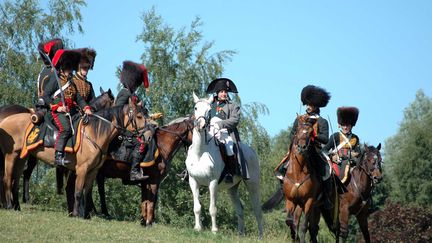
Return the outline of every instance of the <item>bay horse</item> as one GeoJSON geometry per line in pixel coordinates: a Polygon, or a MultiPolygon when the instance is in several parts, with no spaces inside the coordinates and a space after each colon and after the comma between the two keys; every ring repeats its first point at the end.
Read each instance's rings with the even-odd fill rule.
{"type": "MultiPolygon", "coordinates": [[[[110,141],[121,131],[128,130],[137,133],[144,127],[145,121],[143,111],[129,99],[129,103],[122,107],[113,107],[105,109],[93,114],[90,118],[88,124],[82,127],[80,131],[81,137],[81,143],[78,149],[73,153],[68,153],[66,156],[71,163],[66,167],[76,172],[76,180],[74,198],[74,204],[72,216],[80,216],[85,218],[89,217],[89,210],[87,201],[95,178],[98,170],[101,166],[107,152],[110,141]]],[[[6,208],[12,208],[12,203],[18,199],[18,192],[19,178],[22,173],[25,163],[24,158],[20,158],[20,155],[24,141],[25,128],[29,126],[30,122],[30,114],[26,113],[22,113],[6,117],[0,124],[0,134],[3,138],[0,142],[0,148],[4,156],[4,191],[6,202],[6,208]]],[[[47,148],[40,146],[29,152],[30,154],[47,163],[53,165],[54,163],[54,148],[47,148]]]]}
{"type": "Polygon", "coordinates": [[[300,240],[300,242],[305,242],[305,234],[308,229],[310,236],[312,242],[317,242],[318,226],[320,215],[317,205],[318,197],[321,191],[321,186],[319,176],[313,168],[313,164],[321,161],[312,161],[315,148],[311,141],[314,131],[313,127],[318,120],[315,118],[309,118],[305,116],[297,116],[298,124],[290,149],[289,160],[287,170],[283,180],[283,190],[285,197],[285,206],[287,213],[286,223],[290,228],[292,240],[300,240]],[[297,220],[295,220],[295,210],[298,205],[301,209],[305,216],[303,227],[301,227],[302,234],[298,234],[297,229],[297,220]]]}
{"type": "Polygon", "coordinates": [[[371,205],[371,192],[373,188],[382,178],[382,171],[381,167],[382,163],[382,158],[380,153],[381,145],[380,143],[377,147],[366,145],[365,143],[363,152],[359,163],[352,169],[347,186],[348,192],[340,195],[339,220],[339,229],[336,228],[337,226],[332,225],[333,219],[333,215],[326,210],[322,210],[323,215],[326,222],[329,227],[338,236],[337,240],[345,243],[348,236],[348,230],[349,216],[354,214],[356,218],[361,230],[365,242],[370,242],[370,237],[368,227],[369,208],[371,205]]]}
{"type": "Polygon", "coordinates": [[[216,219],[216,215],[217,211],[216,204],[218,188],[223,189],[227,189],[235,208],[238,220],[238,231],[240,235],[244,235],[245,231],[243,213],[243,207],[240,200],[238,188],[242,180],[247,188],[258,226],[260,240],[263,235],[263,220],[262,211],[260,205],[260,169],[258,156],[252,148],[244,144],[240,143],[241,148],[249,169],[250,179],[246,180],[239,176],[234,176],[234,182],[230,184],[224,182],[217,184],[224,168],[224,163],[222,159],[219,147],[210,126],[209,115],[213,98],[205,99],[200,99],[193,93],[194,100],[195,104],[194,109],[195,125],[193,131],[192,143],[188,150],[186,161],[186,165],[189,175],[189,184],[193,194],[194,205],[195,223],[194,229],[198,231],[202,230],[202,226],[200,217],[201,209],[201,205],[199,199],[199,188],[206,185],[209,189],[210,199],[210,205],[209,210],[212,224],[211,231],[215,234],[218,230],[216,219]]]}
{"type": "Polygon", "coordinates": [[[107,159],[99,171],[96,178],[100,200],[102,214],[109,216],[108,210],[106,205],[105,188],[105,178],[118,178],[122,179],[123,183],[127,185],[139,185],[141,189],[141,224],[145,226],[151,225],[154,221],[155,215],[155,207],[157,200],[158,191],[160,183],[166,175],[170,166],[171,161],[175,154],[182,145],[189,146],[192,140],[193,118],[179,118],[162,127],[157,127],[153,139],[155,139],[157,147],[159,152],[159,156],[155,158],[155,164],[148,166],[142,168],[145,175],[149,175],[149,178],[140,182],[131,182],[129,178],[131,164],[111,159],[107,159]]]}
{"type": "MultiPolygon", "coordinates": [[[[29,202],[29,188],[30,178],[33,171],[37,163],[37,159],[33,155],[29,155],[27,159],[27,164],[26,168],[23,173],[23,195],[22,199],[24,203],[29,202]]],[[[104,91],[100,86],[100,95],[93,101],[89,105],[96,111],[113,106],[114,98],[111,89],[104,91]]],[[[21,113],[31,113],[30,109],[20,105],[7,105],[0,107],[0,122],[5,118],[11,115],[21,113]]],[[[56,167],[57,194],[62,194],[63,180],[63,176],[67,170],[63,167],[56,167]]],[[[20,209],[19,200],[14,200],[15,204],[13,208],[20,209]]],[[[0,189],[0,194],[3,194],[3,185],[1,182],[0,189]]],[[[4,157],[3,156],[0,150],[0,157],[4,157]]]]}

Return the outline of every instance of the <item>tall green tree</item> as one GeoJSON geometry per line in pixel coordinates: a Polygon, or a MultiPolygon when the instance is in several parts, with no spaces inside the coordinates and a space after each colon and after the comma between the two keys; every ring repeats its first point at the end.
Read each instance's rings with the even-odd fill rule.
{"type": "Polygon", "coordinates": [[[42,6],[42,1],[32,0],[21,0],[13,1],[7,0],[0,4],[0,105],[9,104],[20,104],[28,106],[32,104],[35,100],[36,92],[36,80],[42,64],[38,59],[37,45],[41,42],[56,37],[62,38],[67,45],[68,41],[65,37],[77,31],[81,33],[83,32],[81,25],[82,15],[81,17],[80,8],[86,5],[84,0],[63,0],[51,1],[45,2],[46,6],[42,6]]]}
{"type": "Polygon", "coordinates": [[[390,177],[391,187],[391,195],[393,199],[406,203],[414,203],[419,205],[431,207],[432,195],[432,129],[429,128],[432,121],[432,99],[426,96],[422,90],[419,90],[416,95],[416,99],[404,110],[404,118],[397,134],[386,141],[386,145],[385,156],[387,173],[385,175],[390,177]]]}

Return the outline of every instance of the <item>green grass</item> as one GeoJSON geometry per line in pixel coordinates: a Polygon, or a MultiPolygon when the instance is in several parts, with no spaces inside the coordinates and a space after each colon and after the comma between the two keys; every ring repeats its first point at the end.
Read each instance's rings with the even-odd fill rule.
{"type": "MultiPolygon", "coordinates": [[[[22,205],[22,211],[5,210],[1,208],[0,213],[0,242],[112,242],[116,241],[125,242],[237,242],[258,242],[256,228],[247,230],[247,236],[243,237],[238,236],[235,229],[226,229],[222,226],[217,234],[210,233],[210,226],[205,224],[203,232],[197,232],[193,230],[193,222],[185,222],[184,228],[180,228],[167,225],[157,224],[151,227],[142,227],[138,221],[127,221],[107,220],[96,216],[89,220],[68,217],[66,212],[62,212],[50,210],[43,210],[41,206],[29,205],[22,205]]],[[[289,241],[288,229],[284,224],[284,215],[279,212],[268,213],[264,215],[266,221],[265,234],[263,242],[284,242],[289,241]]],[[[320,236],[319,242],[328,242],[329,238],[320,236]]]]}

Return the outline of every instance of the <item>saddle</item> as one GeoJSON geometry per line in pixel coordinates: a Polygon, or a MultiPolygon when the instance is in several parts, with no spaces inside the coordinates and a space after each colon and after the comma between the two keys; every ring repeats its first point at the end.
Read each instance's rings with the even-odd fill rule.
{"type": "MultiPolygon", "coordinates": [[[[110,144],[108,149],[108,153],[111,159],[129,164],[133,163],[132,162],[132,156],[135,145],[137,139],[131,132],[125,132],[115,138],[110,144]]],[[[151,166],[155,164],[155,160],[159,157],[159,151],[157,147],[156,141],[154,138],[154,128],[147,126],[143,132],[144,137],[146,142],[144,144],[143,160],[140,164],[141,167],[147,167],[151,166]]]]}
{"type": "Polygon", "coordinates": [[[346,185],[348,183],[350,175],[350,165],[348,162],[348,160],[344,160],[339,163],[336,163],[332,162],[332,173],[339,178],[342,183],[346,185]]]}
{"type": "MultiPolygon", "coordinates": [[[[40,123],[36,124],[30,122],[25,131],[23,147],[19,158],[25,158],[29,152],[36,148],[40,146],[48,147],[49,148],[53,148],[58,134],[58,128],[52,123],[52,119],[50,119],[50,115],[46,114],[44,118],[40,123]]],[[[81,143],[81,133],[80,133],[82,125],[81,119],[76,119],[77,116],[73,116],[72,122],[74,133],[71,138],[68,139],[65,149],[65,152],[72,153],[76,152],[78,150],[81,143]]]]}

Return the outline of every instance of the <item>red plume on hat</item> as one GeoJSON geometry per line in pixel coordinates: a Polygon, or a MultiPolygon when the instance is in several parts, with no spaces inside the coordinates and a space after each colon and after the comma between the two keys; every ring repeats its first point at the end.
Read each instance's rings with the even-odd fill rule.
{"type": "Polygon", "coordinates": [[[146,89],[146,91],[149,87],[149,85],[148,72],[146,68],[143,64],[139,64],[131,61],[124,61],[123,63],[123,67],[121,73],[120,79],[121,83],[133,93],[142,83],[146,89]]]}
{"type": "Polygon", "coordinates": [[[341,125],[350,125],[355,126],[358,118],[359,113],[359,109],[355,107],[339,107],[337,110],[338,123],[341,125]]]}
{"type": "MultiPolygon", "coordinates": [[[[62,39],[56,38],[55,39],[49,40],[45,42],[39,43],[38,48],[39,51],[44,53],[52,60],[57,50],[65,48],[64,47],[62,39]]],[[[45,65],[49,65],[50,64],[48,60],[45,60],[45,58],[41,53],[41,57],[45,64],[45,65]]]]}
{"type": "Polygon", "coordinates": [[[303,105],[311,105],[317,107],[325,107],[328,103],[331,97],[330,93],[329,93],[325,90],[322,88],[312,85],[307,85],[302,89],[301,96],[301,100],[303,103],[303,105]]]}
{"type": "Polygon", "coordinates": [[[72,70],[77,70],[81,57],[81,51],[79,50],[69,50],[59,49],[55,54],[52,61],[55,68],[65,70],[69,69],[72,70]]]}

